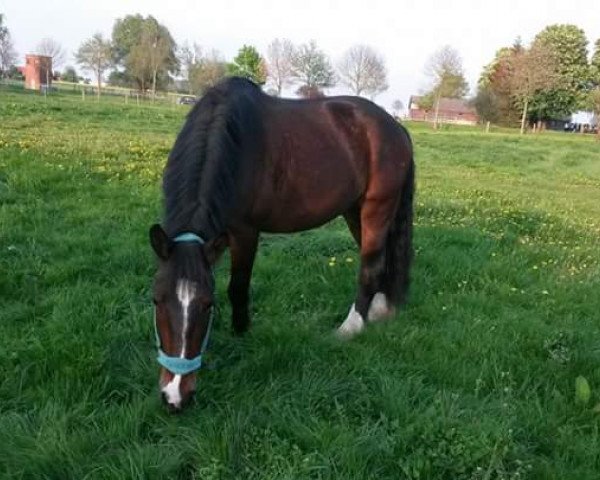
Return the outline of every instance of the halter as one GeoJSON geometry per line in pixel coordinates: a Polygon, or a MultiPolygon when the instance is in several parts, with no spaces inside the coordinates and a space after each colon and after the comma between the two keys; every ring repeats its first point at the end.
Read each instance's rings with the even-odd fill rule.
{"type": "Polygon", "coordinates": [[[201,237],[194,233],[190,232],[185,232],[176,236],[173,241],[178,243],[185,242],[196,242],[200,244],[201,245],[205,243],[205,242],[201,237]]]}
{"type": "Polygon", "coordinates": [[[158,352],[157,360],[159,364],[167,370],[176,375],[185,375],[201,368],[202,364],[202,357],[207,347],[214,316],[214,310],[211,310],[208,326],[206,332],[199,355],[191,359],[176,357],[167,355],[161,348],[160,338],[158,332],[156,320],[156,310],[154,319],[155,333],[158,352]]]}
{"type": "MultiPolygon", "coordinates": [[[[159,364],[167,370],[176,375],[185,375],[201,368],[202,364],[202,357],[207,347],[214,316],[214,310],[211,310],[208,326],[201,347],[199,355],[191,359],[176,357],[167,355],[161,348],[161,344],[156,321],[156,310],[154,310],[154,320],[155,334],[158,352],[157,360],[159,364]]],[[[205,243],[201,237],[191,232],[185,232],[176,236],[173,241],[178,243],[183,242],[196,242],[201,245],[205,243]]]]}

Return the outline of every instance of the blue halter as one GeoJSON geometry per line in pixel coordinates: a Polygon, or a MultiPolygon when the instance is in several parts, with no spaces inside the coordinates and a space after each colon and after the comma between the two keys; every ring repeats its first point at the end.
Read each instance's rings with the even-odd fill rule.
{"type": "Polygon", "coordinates": [[[194,233],[190,232],[185,232],[176,236],[173,241],[178,243],[185,242],[196,242],[200,244],[201,245],[205,243],[205,242],[201,237],[194,233]]]}
{"type": "MultiPolygon", "coordinates": [[[[211,331],[213,320],[213,312],[211,312],[209,322],[199,355],[191,359],[169,356],[162,350],[155,316],[154,321],[155,333],[158,352],[157,360],[159,364],[172,373],[178,375],[185,375],[201,368],[202,364],[202,356],[206,349],[211,331]]],[[[178,243],[183,242],[196,242],[201,245],[205,243],[201,237],[191,232],[185,232],[176,236],[173,241],[178,243]]],[[[154,313],[156,317],[156,311],[154,313]]]]}
{"type": "Polygon", "coordinates": [[[158,353],[157,360],[159,364],[172,373],[178,375],[185,375],[201,368],[202,364],[202,357],[207,347],[213,321],[213,314],[211,311],[209,322],[199,355],[191,359],[176,357],[167,355],[160,347],[160,340],[156,324],[156,318],[154,321],[156,338],[158,353]]]}

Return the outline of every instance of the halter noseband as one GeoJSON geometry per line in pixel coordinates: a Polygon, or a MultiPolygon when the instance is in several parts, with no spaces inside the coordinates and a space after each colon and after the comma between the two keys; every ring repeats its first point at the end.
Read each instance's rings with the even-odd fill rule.
{"type": "MultiPolygon", "coordinates": [[[[202,364],[202,356],[206,349],[213,321],[213,311],[211,311],[209,322],[199,355],[191,359],[171,356],[167,355],[161,348],[161,344],[155,317],[154,321],[155,331],[158,353],[157,360],[159,364],[167,370],[176,375],[185,375],[201,368],[202,364]]],[[[185,232],[176,236],[173,241],[177,243],[188,242],[196,242],[201,245],[206,242],[199,236],[191,232],[185,232]]]]}
{"type": "Polygon", "coordinates": [[[176,375],[185,375],[201,368],[202,364],[202,358],[207,346],[213,321],[213,312],[211,311],[209,322],[199,355],[191,359],[176,357],[167,355],[160,347],[160,341],[155,319],[155,329],[158,353],[157,360],[159,364],[167,370],[176,375]]]}

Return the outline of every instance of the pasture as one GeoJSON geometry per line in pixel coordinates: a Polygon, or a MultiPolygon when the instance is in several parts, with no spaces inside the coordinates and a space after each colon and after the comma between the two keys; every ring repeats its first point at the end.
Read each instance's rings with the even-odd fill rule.
{"type": "Polygon", "coordinates": [[[509,130],[483,134],[477,129],[452,127],[435,132],[424,126],[408,124],[416,148],[415,257],[409,303],[392,321],[372,326],[350,342],[337,341],[332,332],[345,317],[355,294],[357,251],[342,220],[304,234],[263,236],[253,279],[253,328],[244,338],[231,337],[226,297],[227,257],[217,267],[219,314],[194,405],[179,416],[168,415],[159,402],[150,288],[155,261],[147,240],[147,228],[160,218],[160,173],[188,107],[85,102],[65,94],[48,98],[0,90],[0,474],[1,478],[212,479],[597,479],[600,475],[600,144],[588,136],[549,133],[520,137],[509,130]],[[575,385],[580,375],[586,379],[592,392],[575,385]]]}

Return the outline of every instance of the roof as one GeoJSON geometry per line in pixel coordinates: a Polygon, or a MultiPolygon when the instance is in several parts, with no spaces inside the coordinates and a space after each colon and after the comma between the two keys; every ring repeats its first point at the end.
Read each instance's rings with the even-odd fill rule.
{"type": "Polygon", "coordinates": [[[26,58],[37,58],[50,60],[52,57],[47,55],[39,54],[31,53],[33,54],[25,54],[26,58]]]}
{"type": "MultiPolygon", "coordinates": [[[[476,113],[475,109],[469,105],[467,101],[462,99],[448,98],[441,98],[439,107],[440,111],[455,113],[459,114],[472,113],[476,113]]],[[[422,96],[411,96],[410,101],[409,108],[412,108],[411,105],[415,104],[415,107],[418,108],[418,104],[422,96]]]]}

